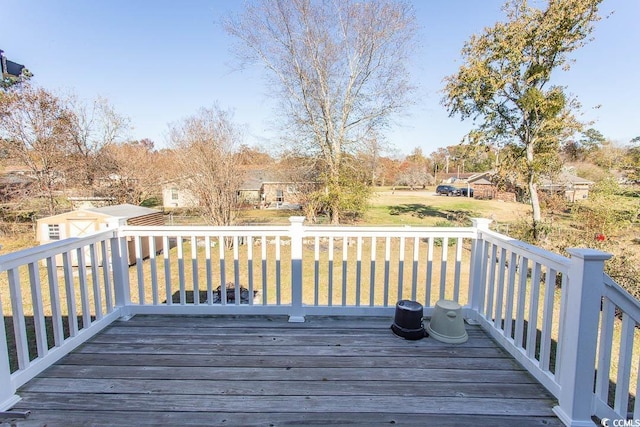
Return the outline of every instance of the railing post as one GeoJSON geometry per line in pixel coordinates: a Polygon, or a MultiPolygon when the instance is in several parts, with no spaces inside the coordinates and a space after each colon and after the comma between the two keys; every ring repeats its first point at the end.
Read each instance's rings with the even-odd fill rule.
{"type": "Polygon", "coordinates": [[[557,368],[559,373],[560,393],[558,397],[559,404],[553,410],[567,426],[593,426],[592,416],[595,361],[597,346],[598,327],[604,283],[604,262],[610,258],[611,254],[592,249],[571,248],[566,250],[571,256],[571,263],[568,273],[567,287],[564,291],[565,298],[561,305],[560,321],[561,328],[559,336],[560,344],[557,368]]]}
{"type": "Polygon", "coordinates": [[[302,266],[303,236],[304,229],[303,228],[304,216],[291,216],[289,218],[291,225],[290,229],[291,245],[291,312],[289,318],[289,322],[304,322],[304,312],[302,304],[302,289],[303,285],[302,266]]]}
{"type": "Polygon", "coordinates": [[[126,238],[117,233],[117,236],[110,239],[111,252],[112,258],[113,278],[115,297],[115,305],[123,311],[123,316],[129,315],[126,311],[130,303],[129,274],[128,269],[129,265],[128,260],[128,251],[126,238]]]}
{"type": "Polygon", "coordinates": [[[20,400],[19,396],[15,394],[16,390],[14,383],[11,377],[11,373],[9,361],[9,357],[6,332],[4,318],[1,301],[0,302],[0,386],[0,411],[8,410],[20,400]]]}
{"type": "MultiPolygon", "coordinates": [[[[481,302],[484,295],[483,288],[483,269],[486,262],[486,256],[484,253],[484,241],[478,237],[479,232],[485,230],[489,230],[489,224],[493,221],[483,218],[471,218],[473,226],[478,232],[472,244],[470,261],[471,265],[468,302],[472,312],[479,315],[482,304],[481,302]]],[[[473,321],[478,319],[468,319],[473,321]]]]}

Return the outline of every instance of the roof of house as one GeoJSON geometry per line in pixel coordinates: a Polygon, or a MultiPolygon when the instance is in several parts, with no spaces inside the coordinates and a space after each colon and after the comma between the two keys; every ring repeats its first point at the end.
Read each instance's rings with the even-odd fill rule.
{"type": "Polygon", "coordinates": [[[546,177],[541,179],[540,183],[541,187],[548,187],[561,185],[563,186],[581,184],[590,185],[594,182],[577,176],[570,173],[566,171],[562,171],[559,175],[553,178],[546,177]]]}

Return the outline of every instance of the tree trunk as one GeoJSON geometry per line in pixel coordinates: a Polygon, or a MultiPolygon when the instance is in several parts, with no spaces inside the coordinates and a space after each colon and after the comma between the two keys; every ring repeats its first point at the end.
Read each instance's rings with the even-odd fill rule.
{"type": "Polygon", "coordinates": [[[532,234],[534,241],[537,241],[539,237],[539,231],[538,227],[541,220],[541,212],[538,194],[537,191],[537,185],[535,179],[535,170],[533,165],[534,153],[534,143],[527,143],[526,152],[528,175],[528,186],[532,209],[532,234]]]}

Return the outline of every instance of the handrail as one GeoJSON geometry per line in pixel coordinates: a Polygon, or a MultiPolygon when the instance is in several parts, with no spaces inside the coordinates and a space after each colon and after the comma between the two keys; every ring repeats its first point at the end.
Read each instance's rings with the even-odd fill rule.
{"type": "MultiPolygon", "coordinates": [[[[459,300],[469,321],[476,321],[560,401],[556,411],[567,425],[578,425],[592,416],[625,417],[630,397],[637,389],[638,376],[630,378],[640,345],[640,303],[602,271],[608,255],[594,250],[570,249],[569,259],[489,230],[487,220],[475,219],[473,227],[356,227],[303,225],[303,217],[291,217],[291,225],[215,227],[187,226],[124,226],[0,256],[0,328],[0,385],[0,411],[15,403],[17,388],[120,316],[142,313],[171,314],[288,314],[292,321],[302,321],[306,315],[391,315],[398,299],[413,299],[423,304],[426,317],[439,298],[459,300]],[[13,319],[13,329],[8,332],[17,342],[9,348],[4,316],[13,319]],[[597,361],[598,372],[595,385],[592,370],[597,361]],[[2,303],[11,307],[11,313],[2,313],[2,303]],[[25,319],[32,315],[33,330],[25,319]],[[45,328],[50,315],[52,331],[45,328]],[[17,361],[9,363],[10,352],[17,361]]],[[[640,404],[635,403],[633,417],[640,418],[640,404]]]]}

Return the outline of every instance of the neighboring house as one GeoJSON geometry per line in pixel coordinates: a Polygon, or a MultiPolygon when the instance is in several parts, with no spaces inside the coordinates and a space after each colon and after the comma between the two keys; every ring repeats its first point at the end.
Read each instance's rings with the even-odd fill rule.
{"type": "Polygon", "coordinates": [[[574,175],[565,170],[563,170],[557,177],[551,178],[543,178],[538,186],[539,190],[550,193],[563,194],[567,201],[574,202],[588,198],[590,188],[593,184],[593,182],[574,175]]]}
{"type": "MultiPolygon", "coordinates": [[[[547,178],[542,178],[538,188],[540,192],[555,193],[562,193],[567,200],[573,202],[588,198],[588,193],[593,182],[579,177],[570,173],[569,171],[563,170],[558,176],[553,179],[547,178]]],[[[516,183],[510,186],[514,190],[506,191],[498,190],[497,186],[493,183],[492,176],[496,172],[492,171],[487,171],[473,175],[466,180],[470,186],[474,188],[474,197],[510,201],[522,200],[525,191],[523,186],[516,183]]]]}
{"type": "Polygon", "coordinates": [[[197,198],[189,188],[189,178],[183,178],[165,182],[162,187],[162,193],[163,207],[168,208],[194,208],[198,206],[198,202],[197,198]]]}
{"type": "Polygon", "coordinates": [[[460,173],[456,172],[454,173],[438,173],[436,180],[439,181],[435,183],[437,183],[457,185],[467,181],[471,177],[475,175],[474,173],[460,173]]]}
{"type": "MultiPolygon", "coordinates": [[[[89,208],[76,210],[44,218],[37,220],[36,239],[40,244],[44,244],[67,238],[82,236],[99,231],[124,225],[137,225],[141,226],[154,225],[164,225],[164,218],[161,211],[154,209],[126,204],[95,208],[89,208]]],[[[134,241],[128,241],[128,257],[130,265],[135,264],[136,260],[134,241]]],[[[141,254],[143,258],[149,257],[149,239],[142,239],[142,249],[141,254]]],[[[155,238],[156,253],[162,249],[162,238],[155,238]]],[[[77,255],[73,252],[73,264],[77,266],[77,255]]],[[[85,256],[86,264],[90,266],[90,256],[85,256]]],[[[58,266],[62,266],[62,259],[57,259],[58,266]]]]}
{"type": "Polygon", "coordinates": [[[305,189],[311,186],[317,188],[319,184],[312,182],[287,182],[276,181],[272,182],[263,182],[261,187],[262,205],[261,207],[270,208],[285,208],[289,209],[296,208],[300,208],[303,201],[301,198],[301,190],[304,186],[305,189]]]}
{"type": "MultiPolygon", "coordinates": [[[[238,200],[245,205],[263,208],[299,208],[302,201],[300,197],[301,189],[307,189],[311,185],[317,187],[318,183],[308,182],[279,181],[277,176],[266,171],[257,170],[248,172],[245,180],[237,191],[238,200]]],[[[198,206],[198,199],[188,188],[189,177],[164,183],[162,190],[163,207],[168,208],[194,208],[198,206]]]]}

